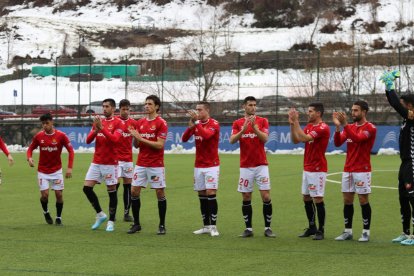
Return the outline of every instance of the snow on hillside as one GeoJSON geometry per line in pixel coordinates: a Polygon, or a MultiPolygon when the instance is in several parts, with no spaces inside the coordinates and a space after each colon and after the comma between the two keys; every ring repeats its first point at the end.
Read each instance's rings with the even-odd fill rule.
{"type": "MultiPolygon", "coordinates": [[[[53,14],[53,8],[59,6],[60,1],[56,1],[54,7],[38,8],[24,8],[20,6],[12,7],[9,15],[1,20],[9,20],[10,24],[19,28],[15,31],[23,37],[22,41],[12,41],[12,55],[40,57],[50,58],[52,54],[56,56],[62,54],[63,40],[67,39],[67,52],[74,52],[78,46],[80,30],[86,30],[92,33],[104,30],[114,30],[131,29],[135,20],[148,16],[153,18],[155,27],[160,29],[205,30],[210,30],[213,24],[218,22],[214,18],[223,14],[222,10],[206,5],[204,1],[174,1],[164,6],[158,6],[147,0],[141,1],[118,12],[112,1],[98,0],[92,0],[90,4],[75,11],[69,11],[53,14]]],[[[288,50],[293,44],[308,41],[314,28],[315,24],[302,27],[274,29],[258,29],[249,27],[254,21],[252,14],[248,14],[241,16],[230,16],[229,21],[231,40],[231,50],[240,53],[277,50],[288,50]]],[[[387,22],[381,33],[375,34],[367,34],[362,27],[357,25],[355,36],[355,44],[364,49],[375,39],[381,37],[388,45],[398,45],[403,41],[413,36],[413,29],[408,27],[395,32],[396,22],[401,18],[406,22],[414,21],[414,0],[403,0],[399,1],[381,0],[381,5],[378,9],[378,20],[387,22]]],[[[115,61],[126,55],[135,56],[139,54],[145,59],[158,59],[163,55],[169,54],[167,45],[150,45],[142,49],[132,48],[111,50],[103,49],[97,42],[87,41],[87,47],[98,61],[107,58],[115,61]]],[[[340,22],[340,26],[343,30],[339,30],[332,34],[317,33],[314,38],[314,43],[321,46],[327,43],[340,41],[352,45],[351,24],[357,19],[363,19],[365,23],[372,21],[369,5],[357,5],[356,14],[340,22]]],[[[173,58],[183,58],[183,46],[192,42],[190,37],[175,38],[171,45],[173,58]]],[[[4,62],[7,58],[7,47],[2,47],[0,54],[4,68],[4,62]]],[[[324,25],[326,20],[319,20],[317,30],[324,25]]],[[[0,44],[8,44],[3,39],[0,44]]],[[[224,34],[221,34],[220,39],[224,39],[224,34]]]]}
{"type": "MultiPolygon", "coordinates": [[[[197,31],[201,29],[208,32],[223,12],[220,7],[216,9],[198,0],[174,1],[164,6],[158,6],[146,0],[118,11],[111,0],[92,0],[90,4],[75,11],[71,10],[53,14],[53,9],[59,6],[61,1],[56,0],[54,6],[41,8],[17,6],[9,8],[10,13],[0,19],[0,24],[5,21],[13,30],[13,35],[21,37],[7,42],[7,36],[0,36],[0,75],[10,74],[13,70],[7,68],[7,61],[16,56],[42,57],[48,59],[62,55],[64,48],[69,55],[79,48],[79,34],[86,32],[91,35],[110,30],[131,30],[135,21],[148,16],[153,18],[155,27],[159,29],[177,29],[197,31]]],[[[332,34],[324,34],[317,32],[312,41],[319,47],[329,42],[343,42],[350,44],[354,43],[362,49],[368,49],[373,40],[381,37],[388,45],[400,45],[408,39],[414,37],[413,28],[407,27],[395,32],[396,22],[400,19],[406,23],[414,21],[414,0],[403,0],[399,1],[381,0],[381,5],[378,9],[378,20],[387,22],[379,34],[367,34],[361,25],[356,25],[355,35],[351,35],[351,25],[357,18],[367,22],[372,21],[369,5],[357,5],[356,14],[340,22],[341,29],[332,34]]],[[[304,27],[259,29],[249,27],[254,21],[252,14],[246,14],[242,16],[231,16],[229,20],[230,32],[221,29],[218,39],[221,45],[225,39],[231,41],[230,51],[245,53],[265,51],[288,50],[294,44],[308,41],[316,24],[312,24],[304,27]]],[[[173,59],[184,59],[185,49],[194,42],[194,36],[174,37],[169,45],[155,44],[140,48],[136,47],[111,49],[102,47],[95,39],[86,37],[85,46],[95,58],[95,62],[110,60],[117,62],[125,57],[145,59],[158,59],[171,53],[173,59]]],[[[55,103],[55,82],[53,78],[45,78],[38,80],[28,77],[24,82],[25,89],[24,104],[55,103]]],[[[259,96],[275,93],[275,79],[274,70],[264,70],[263,74],[242,77],[242,95],[252,93],[259,96]]],[[[117,80],[93,83],[91,101],[100,100],[108,94],[119,100],[124,97],[125,84],[117,80]]],[[[78,104],[78,92],[77,83],[71,83],[66,79],[58,79],[58,97],[57,102],[63,104],[78,104]]],[[[220,87],[224,93],[221,93],[220,99],[234,99],[237,92],[235,86],[237,79],[234,74],[224,72],[220,87]]],[[[135,102],[140,102],[146,96],[141,90],[156,89],[156,83],[138,84],[130,82],[128,98],[135,102]]],[[[20,102],[21,98],[12,98],[12,91],[16,88],[20,92],[21,83],[17,80],[0,84],[0,89],[7,96],[2,97],[2,104],[12,104],[16,101],[20,102]]],[[[186,88],[188,98],[182,100],[194,100],[197,87],[190,83],[175,84],[169,82],[170,86],[179,85],[186,88]]],[[[89,103],[89,83],[82,83],[80,104],[89,103]]],[[[288,70],[281,73],[282,84],[288,80],[295,81],[291,76],[305,73],[288,70]]],[[[315,30],[326,24],[325,20],[320,20],[315,30]]],[[[290,92],[281,90],[280,94],[291,94],[290,92]]],[[[219,54],[225,54],[222,48],[219,54]]]]}

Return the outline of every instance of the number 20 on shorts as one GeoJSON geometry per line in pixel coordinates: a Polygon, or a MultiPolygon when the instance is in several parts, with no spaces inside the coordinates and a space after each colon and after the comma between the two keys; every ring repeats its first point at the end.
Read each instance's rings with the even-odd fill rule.
{"type": "Polygon", "coordinates": [[[248,187],[249,183],[249,180],[247,179],[240,178],[239,185],[241,186],[248,187]]]}

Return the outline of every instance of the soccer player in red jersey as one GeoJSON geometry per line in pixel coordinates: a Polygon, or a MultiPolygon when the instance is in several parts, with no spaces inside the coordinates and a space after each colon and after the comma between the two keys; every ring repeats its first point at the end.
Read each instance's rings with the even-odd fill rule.
{"type": "Polygon", "coordinates": [[[325,214],[324,197],[327,169],[327,162],[325,154],[329,142],[330,134],[330,130],[328,125],[323,122],[322,118],[324,111],[324,107],[322,103],[311,103],[308,107],[308,123],[302,131],[299,122],[299,114],[293,107],[289,112],[289,119],[292,142],[296,144],[301,142],[305,143],[304,164],[304,168],[302,180],[302,192],[305,209],[309,224],[309,227],[298,237],[307,237],[314,235],[314,240],[323,240],[324,236],[325,214]],[[315,205],[319,223],[319,229],[316,228],[315,219],[315,205]]]}
{"type": "MultiPolygon", "coordinates": [[[[12,166],[14,164],[14,160],[12,156],[9,152],[6,145],[0,136],[0,148],[6,156],[8,160],[9,166],[12,166]]],[[[0,168],[0,184],[2,183],[2,179],[1,170],[0,168]]]]}
{"type": "Polygon", "coordinates": [[[218,147],[219,141],[220,127],[219,122],[210,117],[210,103],[205,102],[199,102],[196,106],[196,111],[190,110],[188,114],[190,117],[189,126],[183,134],[182,141],[186,142],[194,135],[196,147],[196,153],[194,173],[194,190],[198,192],[200,202],[200,206],[204,227],[193,232],[195,234],[209,234],[212,236],[220,236],[216,226],[218,207],[216,196],[219,180],[219,163],[218,147]]]}
{"type": "Polygon", "coordinates": [[[254,181],[258,185],[263,203],[263,213],[265,225],[264,235],[267,237],[275,237],[270,227],[272,216],[272,207],[270,193],[271,186],[269,176],[268,164],[265,151],[264,146],[268,139],[269,129],[268,119],[264,118],[255,115],[256,111],[256,99],[252,96],[247,96],[243,102],[243,107],[245,111],[244,117],[233,122],[232,130],[232,134],[230,138],[230,143],[240,142],[240,174],[238,190],[242,195],[243,202],[242,207],[242,211],[245,222],[246,228],[244,232],[239,236],[245,238],[253,236],[252,221],[252,211],[251,200],[254,181]]]}
{"type": "Polygon", "coordinates": [[[62,170],[61,153],[64,146],[69,153],[68,160],[68,165],[65,176],[67,178],[72,177],[72,172],[74,157],[74,150],[66,134],[54,128],[53,117],[48,113],[41,116],[40,120],[42,124],[42,130],[34,136],[32,141],[27,151],[27,160],[30,167],[34,167],[35,165],[32,156],[33,150],[39,147],[40,151],[38,166],[38,183],[41,195],[40,200],[43,210],[45,219],[48,224],[53,224],[53,221],[48,209],[49,185],[55,191],[57,215],[55,221],[55,225],[62,226],[62,221],[61,216],[63,208],[63,196],[64,182],[62,170]]]}
{"type": "Polygon", "coordinates": [[[142,188],[146,188],[150,182],[151,188],[155,190],[158,201],[159,218],[160,220],[157,234],[162,235],[166,234],[165,221],[167,203],[164,190],[166,186],[165,178],[164,159],[164,146],[168,131],[167,123],[157,113],[161,105],[160,99],[154,95],[149,95],[145,101],[145,111],[147,116],[139,120],[136,125],[136,129],[130,127],[130,132],[134,138],[134,146],[139,147],[139,152],[137,162],[134,171],[131,192],[131,206],[134,219],[134,223],[128,232],[130,235],[141,230],[140,219],[139,220],[141,202],[140,199],[140,193],[142,188]]]}
{"type": "Polygon", "coordinates": [[[117,204],[117,194],[116,185],[118,181],[118,154],[116,148],[122,135],[123,122],[114,116],[115,109],[116,105],[114,99],[105,99],[102,103],[104,118],[96,115],[93,120],[93,126],[86,140],[87,144],[92,143],[95,139],[95,150],[92,162],[86,175],[83,190],[86,196],[92,205],[96,212],[96,221],[92,226],[92,230],[96,229],[107,219],[107,215],[102,210],[99,201],[93,189],[96,184],[100,184],[103,179],[107,187],[109,198],[109,220],[107,224],[106,231],[110,232],[114,231],[114,226],[117,204]]]}
{"type": "Polygon", "coordinates": [[[129,117],[130,113],[130,103],[128,99],[124,99],[120,101],[119,105],[120,115],[117,117],[123,122],[122,135],[116,149],[118,153],[118,178],[117,189],[119,188],[121,179],[123,182],[123,191],[124,213],[124,221],[133,221],[131,215],[130,217],[129,212],[131,205],[131,186],[134,168],[133,164],[132,149],[133,138],[129,131],[130,126],[135,127],[136,121],[132,118],[129,117]]]}
{"type": "Polygon", "coordinates": [[[357,101],[352,105],[351,114],[354,124],[348,124],[346,114],[342,112],[333,112],[333,121],[336,127],[334,138],[335,146],[340,147],[345,141],[347,144],[346,160],[342,177],[342,190],[344,202],[344,208],[343,212],[344,216],[345,228],[344,232],[334,240],[341,241],[353,239],[352,224],[354,209],[353,204],[355,192],[357,193],[361,207],[363,223],[363,228],[362,235],[358,241],[363,242],[368,242],[370,237],[371,209],[369,202],[368,197],[371,192],[371,172],[370,153],[375,141],[376,133],[376,129],[374,125],[366,120],[366,116],[369,109],[368,104],[364,101],[357,101]],[[341,126],[343,126],[343,130],[341,132],[341,126]]]}

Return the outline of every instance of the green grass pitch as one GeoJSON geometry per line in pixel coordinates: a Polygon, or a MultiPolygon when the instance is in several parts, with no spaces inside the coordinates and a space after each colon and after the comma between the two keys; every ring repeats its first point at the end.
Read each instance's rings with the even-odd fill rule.
{"type": "MultiPolygon", "coordinates": [[[[343,231],[342,200],[339,183],[327,182],[325,198],[327,214],[325,241],[315,241],[296,237],[307,225],[300,189],[303,156],[283,155],[268,156],[272,183],[273,220],[272,227],[278,236],[275,240],[263,237],[263,221],[261,200],[256,186],[253,201],[253,225],[255,236],[250,239],[242,239],[237,236],[245,229],[241,213],[241,195],[236,191],[238,177],[239,155],[221,155],[221,172],[218,196],[219,211],[218,228],[221,236],[213,238],[207,235],[195,236],[192,232],[201,226],[198,198],[192,188],[194,155],[165,155],[167,179],[167,236],[155,236],[158,224],[157,202],[154,191],[144,190],[141,196],[142,203],[141,214],[143,231],[133,235],[126,234],[130,224],[122,221],[122,195],[119,193],[118,219],[114,233],[106,233],[103,226],[95,232],[90,229],[95,217],[93,210],[82,191],[83,180],[91,159],[91,154],[76,154],[73,179],[66,180],[64,193],[63,228],[46,224],[42,215],[36,178],[36,170],[27,165],[24,154],[14,154],[16,165],[9,168],[3,155],[0,162],[3,173],[3,183],[0,187],[0,275],[146,275],[150,274],[173,275],[237,275],[396,275],[407,270],[403,263],[408,265],[414,260],[413,248],[390,243],[401,231],[397,189],[374,188],[370,198],[373,211],[370,242],[362,244],[356,241],[362,230],[361,214],[359,204],[355,200],[354,229],[354,241],[337,242],[332,240],[343,231]]],[[[373,185],[392,188],[397,187],[398,156],[373,156],[373,185]]],[[[328,156],[329,173],[341,172],[345,156],[328,156]]],[[[108,198],[105,187],[95,186],[104,211],[108,209],[108,198]]],[[[49,200],[49,208],[55,216],[55,199],[52,191],[49,200]]],[[[329,180],[340,181],[340,174],[329,176],[329,180]]],[[[67,155],[62,158],[66,165],[67,155]]]]}

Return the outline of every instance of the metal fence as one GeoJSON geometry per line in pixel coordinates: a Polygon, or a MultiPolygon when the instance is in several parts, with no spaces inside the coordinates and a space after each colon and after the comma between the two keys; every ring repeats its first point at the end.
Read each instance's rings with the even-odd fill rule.
{"type": "Polygon", "coordinates": [[[38,59],[14,59],[10,68],[12,73],[0,76],[0,87],[2,95],[1,109],[28,117],[40,106],[47,105],[58,114],[68,111],[70,115],[76,119],[88,117],[94,106],[107,97],[112,97],[118,102],[125,97],[133,103],[135,112],[142,111],[142,103],[147,95],[154,94],[159,95],[164,104],[161,110],[163,116],[173,121],[180,122],[186,121],[185,112],[188,108],[194,108],[195,101],[206,100],[213,102],[212,115],[226,122],[230,122],[241,113],[241,100],[250,94],[258,98],[258,113],[269,118],[273,124],[286,124],[286,111],[291,106],[297,106],[304,116],[308,104],[313,101],[320,101],[324,103],[328,114],[334,110],[347,110],[355,99],[361,98],[367,100],[372,109],[372,120],[383,123],[396,123],[399,119],[387,104],[383,87],[379,80],[380,74],[389,68],[395,68],[401,70],[401,77],[397,83],[397,90],[401,93],[409,93],[414,90],[414,52],[398,49],[391,53],[383,54],[369,54],[359,51],[351,51],[271,52],[244,55],[229,53],[223,57],[206,56],[202,53],[194,54],[193,59],[177,60],[161,57],[157,60],[124,59],[117,63],[99,62],[92,56],[73,58],[60,57],[52,60],[38,59]]]}

